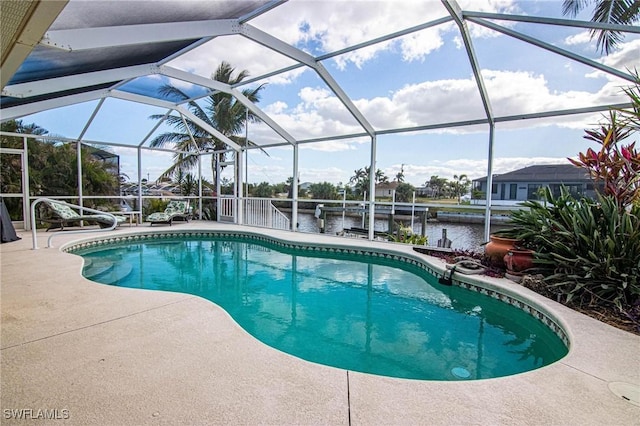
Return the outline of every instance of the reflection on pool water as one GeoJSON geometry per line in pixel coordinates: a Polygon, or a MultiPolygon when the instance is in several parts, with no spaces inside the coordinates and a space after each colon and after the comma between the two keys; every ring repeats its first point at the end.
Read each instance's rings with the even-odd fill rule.
{"type": "Polygon", "coordinates": [[[503,302],[465,289],[438,284],[437,279],[420,268],[401,261],[350,254],[298,251],[248,239],[205,237],[206,238],[147,240],[133,243],[106,245],[73,251],[85,258],[84,276],[95,281],[125,287],[173,291],[194,294],[212,301],[224,308],[246,331],[268,345],[306,360],[350,370],[404,378],[436,380],[466,380],[505,376],[538,368],[558,360],[568,352],[565,345],[547,326],[523,311],[503,302]]]}

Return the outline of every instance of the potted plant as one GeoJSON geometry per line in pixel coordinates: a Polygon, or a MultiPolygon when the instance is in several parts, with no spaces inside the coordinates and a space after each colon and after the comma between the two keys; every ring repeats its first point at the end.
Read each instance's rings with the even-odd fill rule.
{"type": "Polygon", "coordinates": [[[515,250],[520,242],[517,238],[511,237],[507,235],[502,235],[497,233],[490,235],[490,241],[484,246],[486,257],[493,265],[503,267],[505,266],[505,257],[510,250],[515,250]]]}

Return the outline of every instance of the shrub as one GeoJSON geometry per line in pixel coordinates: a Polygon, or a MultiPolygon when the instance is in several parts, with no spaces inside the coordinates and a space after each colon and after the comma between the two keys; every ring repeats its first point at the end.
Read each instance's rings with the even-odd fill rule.
{"type": "Polygon", "coordinates": [[[597,201],[584,198],[575,200],[566,189],[561,188],[561,194],[556,198],[548,188],[543,193],[544,201],[528,201],[523,204],[530,209],[514,212],[511,221],[512,227],[498,234],[521,240],[523,245],[536,252],[536,263],[546,276],[545,280],[550,286],[555,287],[565,295],[567,304],[614,304],[623,312],[640,300],[640,206],[632,205],[620,210],[618,201],[614,195],[599,195],[597,201]]]}
{"type": "Polygon", "coordinates": [[[428,237],[416,234],[412,232],[411,228],[407,227],[400,226],[396,233],[388,234],[387,237],[389,241],[417,245],[426,245],[428,241],[428,237]]]}
{"type": "Polygon", "coordinates": [[[554,268],[554,273],[545,279],[566,294],[567,304],[575,300],[578,304],[585,303],[589,304],[612,303],[624,311],[640,299],[640,207],[634,207],[620,212],[614,196],[600,196],[598,202],[583,199],[579,202],[572,203],[569,211],[564,211],[559,220],[553,220],[552,234],[539,241],[545,251],[540,255],[541,260],[554,268]]]}
{"type": "Polygon", "coordinates": [[[152,199],[148,199],[145,206],[143,206],[143,215],[146,216],[152,213],[157,212],[161,212],[165,210],[170,200],[152,199]]]}

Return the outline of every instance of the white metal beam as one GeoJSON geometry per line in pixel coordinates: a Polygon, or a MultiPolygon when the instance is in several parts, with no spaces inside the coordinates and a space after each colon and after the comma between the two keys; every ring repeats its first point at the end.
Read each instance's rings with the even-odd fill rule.
{"type": "MultiPolygon", "coordinates": [[[[441,18],[403,30],[398,31],[385,35],[341,49],[315,57],[315,62],[320,62],[330,58],[344,54],[386,41],[395,39],[415,32],[420,31],[449,22],[453,19],[450,15],[441,18]]],[[[302,67],[304,63],[298,63],[257,76],[251,78],[235,85],[234,88],[258,81],[302,67]]]]}
{"type": "MultiPolygon", "coordinates": [[[[47,30],[67,4],[69,0],[60,0],[58,1],[30,1],[31,5],[26,8],[25,13],[13,37],[9,42],[7,48],[3,51],[0,66],[2,70],[0,74],[0,87],[4,88],[47,30]]],[[[21,6],[26,6],[26,2],[23,2],[21,6]]],[[[5,26],[3,22],[3,36],[5,26]]],[[[2,40],[4,45],[6,40],[2,40]]]]}
{"type": "Polygon", "coordinates": [[[168,110],[162,118],[156,122],[156,123],[153,127],[141,141],[138,145],[138,147],[142,147],[151,136],[159,127],[166,119],[170,114],[172,110],[168,110]]]}
{"type": "Polygon", "coordinates": [[[153,65],[139,65],[134,66],[72,75],[11,85],[5,87],[2,91],[2,96],[9,96],[17,98],[24,98],[79,88],[86,87],[138,77],[158,73],[158,68],[153,65]]]}
{"type": "Polygon", "coordinates": [[[517,15],[469,11],[462,11],[463,15],[465,19],[472,18],[485,18],[495,20],[501,20],[521,22],[570,27],[627,32],[634,33],[640,33],[640,26],[625,25],[602,23],[567,19],[563,19],[525,15],[517,15]]]}
{"type": "Polygon", "coordinates": [[[148,105],[155,106],[160,108],[171,109],[176,109],[176,104],[171,102],[162,100],[155,98],[138,94],[117,90],[113,90],[109,92],[109,96],[115,98],[148,105]]]}
{"type": "Polygon", "coordinates": [[[470,35],[462,14],[462,10],[455,0],[441,0],[445,7],[453,18],[459,28],[477,84],[485,112],[490,123],[493,123],[493,113],[485,85],[482,76],[470,35]]]}
{"type": "Polygon", "coordinates": [[[208,132],[224,142],[236,151],[240,149],[239,145],[201,119],[194,115],[193,113],[183,106],[166,101],[160,100],[146,96],[119,91],[112,91],[110,96],[116,98],[145,104],[155,106],[162,108],[171,109],[175,110],[186,117],[204,130],[208,132]]]}
{"type": "Polygon", "coordinates": [[[105,97],[109,95],[109,91],[105,89],[99,90],[50,99],[2,109],[2,114],[0,121],[1,122],[18,118],[48,110],[95,100],[105,97]]]}
{"type": "Polygon", "coordinates": [[[89,128],[90,127],[105,101],[105,98],[101,98],[97,105],[94,109],[91,115],[85,124],[84,128],[82,130],[77,138],[78,142],[81,142],[89,128]]]}
{"type": "MultiPolygon", "coordinates": [[[[487,168],[489,174],[493,169],[493,161],[494,129],[495,125],[492,108],[484,82],[468,28],[462,14],[462,10],[456,0],[441,0],[445,7],[453,18],[459,28],[475,78],[488,121],[489,127],[488,156],[488,163],[487,168]]],[[[489,188],[487,199],[485,215],[485,234],[490,229],[491,193],[489,188]]]]}
{"type": "Polygon", "coordinates": [[[630,74],[622,72],[616,69],[574,53],[534,38],[483,19],[473,18],[468,18],[468,20],[475,23],[502,33],[550,51],[560,55],[608,73],[629,81],[635,82],[635,77],[630,74]]]}
{"type": "Polygon", "coordinates": [[[215,80],[190,73],[171,67],[165,66],[158,67],[160,74],[173,78],[192,83],[201,86],[209,88],[232,95],[246,107],[250,110],[277,133],[291,144],[295,144],[295,139],[285,130],[245,96],[238,89],[232,89],[230,85],[215,80]]]}
{"type": "Polygon", "coordinates": [[[236,151],[240,151],[241,147],[219,131],[211,126],[207,123],[198,117],[194,115],[191,111],[182,106],[178,106],[176,110],[185,116],[190,120],[203,129],[219,139],[232,148],[236,151]]]}
{"type": "Polygon", "coordinates": [[[304,64],[311,68],[315,68],[316,64],[315,58],[311,55],[251,25],[247,24],[242,24],[239,28],[239,34],[287,57],[304,64]]]}
{"type": "Polygon", "coordinates": [[[213,37],[221,35],[233,34],[238,24],[236,19],[228,20],[210,20],[127,25],[59,30],[48,31],[39,43],[43,45],[64,50],[73,51],[131,45],[167,42],[172,41],[197,39],[205,37],[213,37]]]}
{"type": "Polygon", "coordinates": [[[248,24],[243,24],[240,28],[240,34],[268,48],[306,65],[315,70],[321,78],[334,93],[356,120],[367,132],[371,137],[376,133],[372,126],[326,69],[310,55],[297,48],[286,43],[279,39],[248,24]]]}
{"type": "Polygon", "coordinates": [[[213,79],[204,77],[172,67],[165,65],[158,67],[158,72],[162,75],[184,81],[219,91],[223,92],[230,93],[231,89],[230,85],[213,79]]]}

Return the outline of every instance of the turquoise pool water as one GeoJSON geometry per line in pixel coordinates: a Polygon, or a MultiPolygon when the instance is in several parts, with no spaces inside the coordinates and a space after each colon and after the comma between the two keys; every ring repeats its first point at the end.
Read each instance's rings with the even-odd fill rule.
{"type": "Polygon", "coordinates": [[[467,380],[499,377],[536,369],[556,361],[568,353],[565,345],[546,325],[523,311],[501,301],[464,289],[439,285],[437,279],[420,268],[403,262],[358,255],[297,251],[243,238],[207,238],[197,239],[164,239],[80,249],[73,252],[85,258],[84,276],[95,281],[124,287],[182,292],[201,296],[221,306],[248,332],[268,345],[306,360],[350,370],[403,378],[437,380],[467,380]]]}

